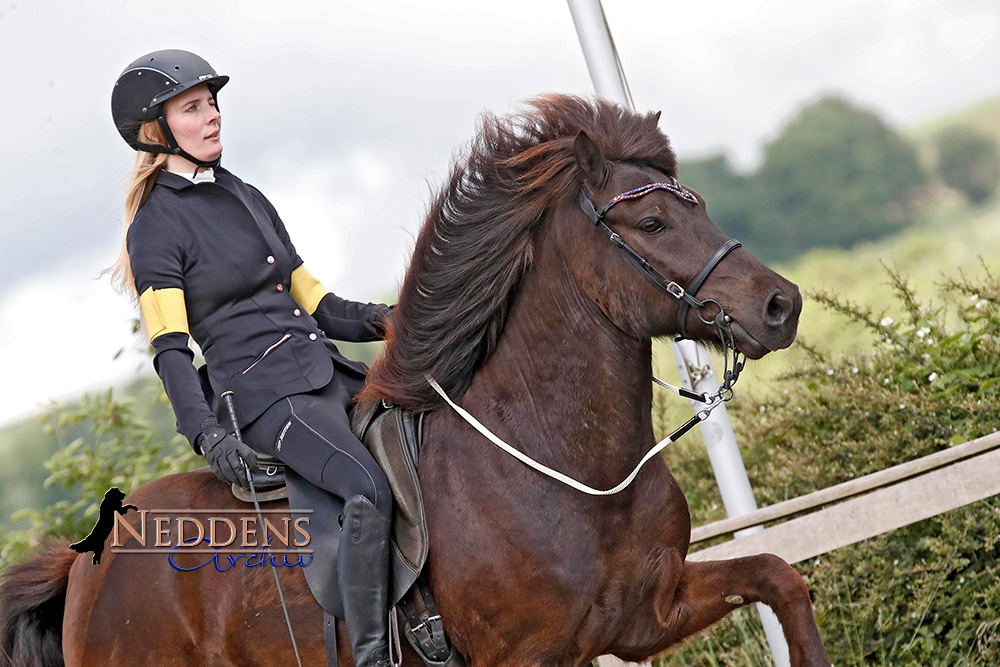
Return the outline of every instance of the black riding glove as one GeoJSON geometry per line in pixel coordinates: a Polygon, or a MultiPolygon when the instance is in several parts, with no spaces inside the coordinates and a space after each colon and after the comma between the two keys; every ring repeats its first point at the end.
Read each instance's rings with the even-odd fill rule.
{"type": "Polygon", "coordinates": [[[202,423],[202,433],[197,437],[196,441],[217,477],[224,482],[237,484],[246,489],[250,488],[244,465],[244,461],[252,473],[260,472],[254,450],[227,433],[214,419],[209,419],[202,423]]]}

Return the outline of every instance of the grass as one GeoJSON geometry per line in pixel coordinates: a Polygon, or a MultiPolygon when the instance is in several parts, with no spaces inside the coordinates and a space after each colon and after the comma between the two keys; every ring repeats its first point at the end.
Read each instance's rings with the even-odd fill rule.
{"type": "Polygon", "coordinates": [[[754,607],[744,607],[733,612],[715,627],[730,630],[738,637],[739,653],[735,654],[715,639],[711,630],[701,635],[701,641],[685,643],[661,656],[652,660],[651,665],[655,667],[772,667],[773,663],[762,626],[754,607]]]}

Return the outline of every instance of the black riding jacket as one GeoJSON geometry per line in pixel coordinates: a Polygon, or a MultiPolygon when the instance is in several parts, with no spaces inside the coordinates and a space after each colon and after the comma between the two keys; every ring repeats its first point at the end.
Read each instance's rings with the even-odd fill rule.
{"type": "Polygon", "coordinates": [[[273,206],[260,192],[222,168],[215,167],[215,183],[194,183],[180,175],[161,170],[152,192],[127,232],[127,247],[146,326],[154,351],[154,363],[177,418],[178,430],[194,444],[204,422],[214,417],[224,426],[230,422],[220,395],[232,389],[241,426],[248,424],[280,398],[325,387],[337,371],[348,386],[359,390],[365,377],[365,367],[342,356],[329,338],[357,342],[381,339],[380,320],[389,309],[385,305],[348,301],[328,292],[306,270],[273,206]],[[207,362],[198,376],[188,342],[189,334],[199,345],[207,362]]]}

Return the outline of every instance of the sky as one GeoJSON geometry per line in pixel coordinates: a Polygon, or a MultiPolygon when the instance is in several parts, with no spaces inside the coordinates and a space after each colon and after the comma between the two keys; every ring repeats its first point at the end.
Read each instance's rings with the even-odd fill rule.
{"type": "MultiPolygon", "coordinates": [[[[101,273],[119,254],[125,178],[135,156],[118,135],[110,118],[110,92],[121,69],[144,53],[169,47],[195,51],[232,79],[218,98],[223,115],[224,166],[263,191],[276,207],[312,273],[334,292],[356,300],[392,300],[430,199],[445,177],[454,153],[472,138],[480,112],[508,113],[529,97],[546,92],[591,94],[593,90],[567,4],[562,0],[508,0],[504,2],[387,0],[371,3],[324,0],[269,1],[1,0],[0,28],[0,300],[0,426],[33,413],[52,399],[68,399],[152,372],[142,336],[130,333],[134,310],[101,273]]],[[[901,128],[999,94],[1000,4],[993,0],[844,0],[838,3],[808,3],[797,0],[707,0],[701,3],[642,0],[605,0],[605,11],[638,110],[663,110],[660,124],[683,159],[724,151],[743,169],[758,163],[762,148],[801,106],[827,93],[840,93],[901,128]]]]}

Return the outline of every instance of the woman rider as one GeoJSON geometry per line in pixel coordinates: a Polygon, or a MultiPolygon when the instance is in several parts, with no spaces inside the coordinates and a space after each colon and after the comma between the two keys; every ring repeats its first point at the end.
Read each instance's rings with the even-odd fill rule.
{"type": "Polygon", "coordinates": [[[122,252],[112,274],[118,286],[138,300],[154,352],[153,363],[175,412],[178,430],[204,455],[220,480],[248,486],[242,460],[256,471],[256,454],[219,425],[228,421],[219,397],[224,391],[234,391],[240,424],[247,441],[259,451],[275,456],[306,479],[346,500],[343,519],[352,527],[352,538],[341,541],[338,574],[355,662],[359,667],[388,667],[387,605],[389,519],[392,501],[385,477],[365,447],[352,435],[347,414],[350,399],[364,385],[365,367],[344,358],[329,338],[361,342],[380,339],[388,306],[346,300],[326,291],[304,266],[274,208],[260,192],[219,166],[222,150],[217,92],[229,81],[197,55],[176,49],[149,53],[130,64],[118,78],[112,97],[112,116],[121,135],[138,154],[126,199],[122,252]],[[189,336],[201,346],[208,373],[195,371],[189,336]]]}

